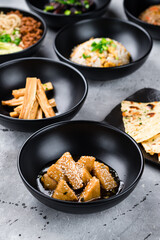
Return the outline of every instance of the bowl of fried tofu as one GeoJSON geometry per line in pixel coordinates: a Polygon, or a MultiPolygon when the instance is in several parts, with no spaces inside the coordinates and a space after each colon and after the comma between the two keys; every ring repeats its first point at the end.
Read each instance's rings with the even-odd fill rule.
{"type": "Polygon", "coordinates": [[[76,214],[83,213],[91,213],[101,211],[114,206],[126,198],[133,190],[136,186],[142,175],[144,166],[144,159],[138,145],[129,135],[114,127],[98,122],[97,121],[64,121],[59,123],[53,124],[41,129],[32,135],[24,144],[20,152],[18,159],[18,170],[23,182],[32,195],[45,205],[57,210],[76,214]]]}
{"type": "Polygon", "coordinates": [[[88,89],[88,85],[85,79],[81,73],[67,64],[63,64],[46,58],[25,58],[7,62],[1,65],[0,72],[0,124],[11,129],[21,131],[32,132],[50,124],[59,122],[59,121],[71,119],[79,110],[82,106],[87,95],[88,89]]]}

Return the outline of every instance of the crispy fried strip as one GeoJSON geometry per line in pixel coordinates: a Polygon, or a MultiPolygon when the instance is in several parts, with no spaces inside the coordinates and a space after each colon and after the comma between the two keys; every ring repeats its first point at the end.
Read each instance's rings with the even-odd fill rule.
{"type": "Polygon", "coordinates": [[[15,112],[10,112],[10,116],[14,118],[15,118],[19,117],[19,113],[15,112]]]}
{"type": "Polygon", "coordinates": [[[22,119],[35,119],[37,113],[38,107],[38,103],[36,98],[37,84],[38,81],[37,78],[27,78],[26,81],[26,83],[24,99],[22,106],[21,112],[19,118],[22,119]]]}
{"type": "MultiPolygon", "coordinates": [[[[21,113],[22,105],[20,105],[14,108],[14,112],[12,112],[11,111],[10,116],[12,115],[12,117],[19,117],[20,111],[21,113]]],[[[43,118],[42,114],[43,112],[40,106],[39,106],[36,117],[36,119],[42,119],[43,118]]],[[[49,98],[49,102],[52,107],[56,107],[56,103],[54,98],[50,99],[49,98]]]]}
{"type": "Polygon", "coordinates": [[[55,115],[55,113],[47,98],[43,87],[42,86],[40,79],[38,79],[37,82],[37,96],[38,102],[42,109],[44,113],[47,118],[50,117],[56,116],[55,115]]]}
{"type": "MultiPolygon", "coordinates": [[[[25,88],[20,88],[22,89],[17,89],[12,91],[12,95],[16,98],[18,98],[25,95],[25,88]]],[[[45,91],[48,91],[53,89],[53,86],[51,82],[46,82],[48,83],[42,84],[42,85],[45,91]]]]}
{"type": "Polygon", "coordinates": [[[16,99],[17,98],[10,99],[12,100],[1,101],[2,105],[15,106],[23,104],[24,97],[20,97],[16,99]]]}
{"type": "Polygon", "coordinates": [[[39,105],[36,117],[36,119],[42,119],[43,117],[43,112],[41,107],[39,105]]]}

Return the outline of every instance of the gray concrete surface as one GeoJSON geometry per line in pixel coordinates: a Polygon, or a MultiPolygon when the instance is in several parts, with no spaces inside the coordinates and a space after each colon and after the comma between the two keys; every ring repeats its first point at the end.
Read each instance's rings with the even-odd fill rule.
{"type": "MultiPolygon", "coordinates": [[[[73,215],[60,212],[51,209],[38,202],[28,191],[23,184],[18,174],[17,167],[17,156],[20,149],[25,140],[29,137],[29,134],[12,131],[0,125],[0,240],[17,240],[21,239],[26,240],[34,240],[38,239],[45,240],[106,240],[160,240],[160,169],[152,165],[146,163],[143,175],[136,189],[122,202],[116,206],[108,210],[94,214],[88,215],[73,215]]],[[[87,99],[83,107],[74,119],[86,119],[102,121],[112,108],[123,99],[140,89],[146,87],[153,87],[160,90],[160,62],[159,58],[160,46],[160,42],[154,41],[153,49],[146,63],[136,72],[127,77],[115,81],[101,82],[96,82],[89,81],[89,91],[87,99]]],[[[42,56],[57,59],[52,49],[52,45],[55,32],[49,30],[42,46],[35,56],[42,56]]],[[[124,19],[125,17],[122,6],[122,0],[112,0],[112,1],[105,15],[119,17],[124,19]]],[[[0,0],[0,6],[16,6],[20,8],[28,9],[24,0],[0,0]]]]}

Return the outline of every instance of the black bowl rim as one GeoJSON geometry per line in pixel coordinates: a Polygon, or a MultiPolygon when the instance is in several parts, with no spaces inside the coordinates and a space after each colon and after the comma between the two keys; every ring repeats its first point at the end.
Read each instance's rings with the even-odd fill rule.
{"type": "Polygon", "coordinates": [[[127,21],[128,20],[123,20],[115,18],[95,18],[97,19],[92,19],[82,20],[72,24],[68,24],[58,31],[54,40],[54,42],[53,46],[54,50],[59,57],[63,59],[63,61],[64,61],[76,67],[78,67],[86,70],[87,68],[88,70],[95,69],[100,69],[103,71],[126,68],[132,66],[141,61],[148,56],[152,49],[153,43],[152,37],[151,36],[148,32],[148,31],[144,29],[144,28],[133,22],[127,21]],[[59,52],[56,46],[56,43],[57,39],[62,32],[63,34],[63,31],[69,28],[74,26],[75,25],[79,25],[85,23],[100,21],[100,20],[104,20],[105,21],[109,20],[119,22],[126,24],[131,25],[137,28],[143,32],[147,37],[149,41],[150,45],[149,49],[148,50],[145,55],[140,58],[137,60],[124,65],[112,67],[103,68],[101,67],[90,67],[78,64],[66,58],[60,53],[59,52]]]}
{"type": "Polygon", "coordinates": [[[21,58],[14,60],[9,61],[4,63],[0,65],[0,71],[1,69],[1,68],[12,65],[12,64],[17,63],[22,61],[39,60],[49,62],[51,62],[62,65],[69,68],[78,73],[82,80],[84,84],[85,90],[83,94],[83,96],[77,104],[73,107],[67,111],[61,114],[57,115],[53,117],[40,119],[28,120],[30,119],[23,119],[13,118],[9,116],[4,115],[0,113],[0,118],[2,118],[8,121],[13,121],[18,123],[20,121],[24,123],[43,122],[49,119],[55,119],[55,120],[68,115],[76,110],[79,105],[84,101],[87,95],[88,91],[88,83],[85,78],[80,71],[75,68],[72,66],[66,63],[61,62],[59,61],[53,60],[49,58],[37,57],[31,57],[27,58],[21,58]]]}
{"type": "Polygon", "coordinates": [[[131,191],[132,191],[140,179],[142,175],[144,168],[144,158],[142,153],[138,145],[134,139],[131,136],[117,128],[111,125],[101,122],[85,120],[76,120],[72,121],[63,121],[55,124],[51,124],[40,129],[34,133],[25,141],[20,150],[18,154],[17,168],[21,178],[27,187],[33,191],[31,192],[33,192],[39,195],[43,198],[47,198],[49,200],[54,202],[55,201],[64,204],[69,205],[67,204],[72,204],[76,206],[86,206],[98,204],[99,205],[104,204],[113,200],[118,199],[123,196],[124,196],[131,191]],[[24,177],[20,167],[21,155],[21,153],[29,141],[33,138],[46,131],[46,130],[54,128],[62,125],[63,126],[68,124],[72,124],[73,123],[82,123],[96,124],[103,127],[108,128],[115,131],[120,133],[125,136],[132,141],[135,146],[136,146],[137,150],[139,153],[141,161],[141,164],[138,175],[137,176],[131,185],[123,191],[123,190],[119,193],[107,199],[103,199],[87,202],[82,203],[80,202],[64,201],[62,200],[54,199],[46,195],[40,191],[36,189],[29,184],[24,177]]]}
{"type": "Polygon", "coordinates": [[[160,26],[155,25],[151,24],[148,23],[141,20],[137,17],[136,17],[130,12],[126,6],[126,4],[127,0],[124,0],[123,4],[124,10],[126,14],[126,15],[130,16],[130,18],[134,19],[135,22],[137,22],[137,24],[140,24],[147,28],[148,26],[148,30],[150,28],[154,28],[152,29],[160,31],[160,26]]]}
{"type": "Polygon", "coordinates": [[[42,23],[43,27],[44,28],[43,33],[40,39],[34,44],[27,48],[17,52],[6,54],[0,55],[0,57],[4,57],[9,56],[9,57],[14,55],[15,57],[13,58],[15,58],[22,54],[23,53],[24,53],[33,48],[42,42],[45,36],[46,36],[47,30],[47,26],[45,22],[42,17],[41,18],[38,14],[27,11],[23,9],[16,8],[3,6],[0,6],[0,12],[1,10],[1,9],[5,9],[9,11],[15,11],[17,10],[23,13],[23,12],[28,14],[32,17],[34,18],[35,17],[42,23]]]}
{"type": "Polygon", "coordinates": [[[35,7],[34,5],[29,2],[29,0],[25,0],[28,5],[31,6],[32,9],[33,7],[34,11],[41,13],[39,14],[43,14],[47,16],[52,16],[63,17],[67,18],[71,17],[76,19],[77,18],[83,15],[83,16],[87,16],[85,17],[93,15],[93,13],[97,12],[96,13],[102,10],[107,7],[107,6],[110,2],[112,0],[106,0],[106,3],[100,8],[96,9],[92,11],[87,12],[80,15],[71,15],[67,16],[63,14],[56,14],[48,12],[45,12],[39,8],[35,7]]]}

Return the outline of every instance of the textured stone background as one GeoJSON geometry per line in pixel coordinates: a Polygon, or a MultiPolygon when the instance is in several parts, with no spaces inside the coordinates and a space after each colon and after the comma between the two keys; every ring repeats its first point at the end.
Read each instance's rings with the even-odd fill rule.
{"type": "MultiPolygon", "coordinates": [[[[160,175],[159,168],[146,163],[143,175],[138,185],[128,198],[116,206],[108,210],[94,214],[88,215],[73,215],[60,212],[50,209],[39,202],[30,194],[24,186],[18,174],[17,167],[17,156],[20,149],[25,140],[30,136],[28,134],[12,131],[0,126],[0,217],[0,240],[8,239],[9,240],[16,240],[20,239],[27,240],[34,240],[38,239],[47,240],[86,240],[90,239],[95,240],[97,239],[102,240],[136,240],[134,239],[143,240],[160,240],[160,175]]],[[[159,58],[160,48],[160,42],[154,40],[154,45],[151,53],[147,61],[138,71],[127,77],[118,80],[105,82],[96,82],[89,81],[89,91],[87,99],[83,107],[74,119],[84,119],[102,121],[112,108],[116,105],[123,99],[140,89],[146,87],[152,87],[160,90],[160,62],[159,58]]],[[[49,30],[42,46],[35,56],[42,56],[57,59],[52,48],[55,32],[49,30]]],[[[106,16],[112,16],[125,19],[125,17],[122,5],[122,0],[112,0],[111,4],[106,12],[106,16]]],[[[0,0],[0,6],[10,6],[28,9],[24,0],[0,0]]]]}

